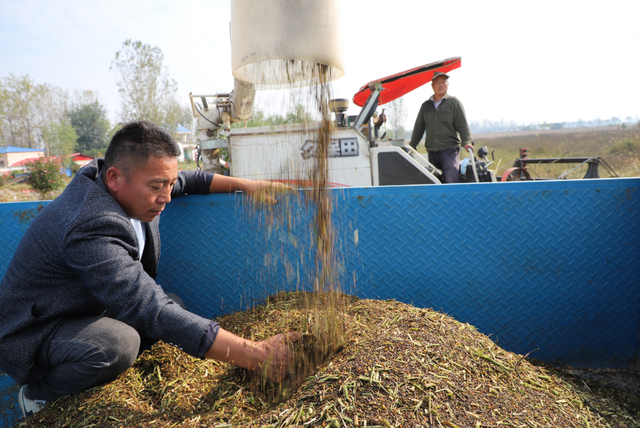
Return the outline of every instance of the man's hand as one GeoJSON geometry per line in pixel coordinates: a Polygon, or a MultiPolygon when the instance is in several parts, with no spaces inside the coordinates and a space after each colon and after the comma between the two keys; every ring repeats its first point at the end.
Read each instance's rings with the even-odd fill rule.
{"type": "Polygon", "coordinates": [[[279,382],[286,377],[289,371],[289,367],[293,360],[293,352],[289,345],[299,339],[298,333],[290,333],[287,335],[279,334],[256,344],[267,357],[255,371],[263,373],[265,377],[273,382],[279,382]]]}
{"type": "Polygon", "coordinates": [[[225,193],[229,192],[242,191],[252,196],[255,200],[274,204],[278,202],[272,193],[287,192],[294,190],[292,187],[280,183],[261,180],[251,180],[225,176],[217,173],[213,178],[209,187],[210,193],[225,193]]]}
{"type": "Polygon", "coordinates": [[[293,351],[290,346],[292,342],[297,341],[299,337],[298,333],[280,334],[259,342],[254,342],[237,336],[221,328],[212,346],[205,354],[206,358],[229,362],[238,366],[259,373],[263,373],[270,381],[279,382],[289,373],[289,367],[293,359],[293,351]]]}
{"type": "Polygon", "coordinates": [[[255,200],[261,202],[265,202],[273,204],[277,204],[277,199],[272,195],[275,193],[280,193],[293,191],[293,187],[277,182],[273,182],[262,180],[247,180],[242,190],[251,196],[255,200]]]}
{"type": "Polygon", "coordinates": [[[472,145],[471,144],[467,144],[462,147],[470,153],[474,150],[472,145]]]}

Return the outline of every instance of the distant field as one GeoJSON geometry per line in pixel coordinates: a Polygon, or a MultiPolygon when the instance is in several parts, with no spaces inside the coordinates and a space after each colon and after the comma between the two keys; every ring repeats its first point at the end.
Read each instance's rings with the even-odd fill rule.
{"type": "MultiPolygon", "coordinates": [[[[496,163],[489,168],[494,169],[500,161],[498,175],[502,174],[513,162],[519,155],[520,148],[529,148],[529,158],[570,157],[579,157],[598,156],[604,159],[615,171],[619,176],[630,177],[640,176],[640,129],[635,127],[626,129],[606,128],[576,128],[557,130],[528,131],[505,133],[480,133],[472,135],[476,147],[487,146],[490,154],[494,150],[496,163]]],[[[564,165],[540,166],[531,167],[535,177],[554,178],[578,165],[564,165]]],[[[566,178],[582,178],[586,171],[586,165],[571,174],[566,178]]],[[[605,178],[610,176],[601,166],[600,177],[605,178]]]]}
{"type": "MultiPolygon", "coordinates": [[[[501,133],[479,133],[473,135],[476,149],[487,145],[490,161],[494,150],[495,162],[490,168],[497,171],[496,175],[500,177],[519,155],[520,148],[530,148],[529,158],[570,157],[579,157],[598,156],[604,159],[620,177],[640,177],[640,129],[635,126],[626,129],[604,128],[574,128],[558,130],[525,131],[501,133]]],[[[4,186],[0,185],[0,202],[12,202],[38,200],[37,196],[30,186],[24,183],[15,185],[4,186]]],[[[531,166],[532,177],[555,178],[574,167],[569,164],[546,166],[531,166]]],[[[586,172],[586,165],[565,177],[575,179],[582,178],[586,172]]],[[[188,164],[181,164],[180,169],[195,169],[195,162],[188,164]]],[[[600,177],[605,178],[611,176],[601,166],[600,177]]],[[[425,152],[421,143],[418,151],[425,152]]],[[[51,196],[57,196],[62,190],[51,196]]]]}

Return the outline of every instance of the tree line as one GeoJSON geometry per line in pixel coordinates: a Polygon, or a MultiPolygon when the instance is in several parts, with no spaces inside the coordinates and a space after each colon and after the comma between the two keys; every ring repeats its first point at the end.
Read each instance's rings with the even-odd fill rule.
{"type": "MultiPolygon", "coordinates": [[[[274,114],[268,114],[263,110],[259,109],[255,109],[251,120],[246,123],[246,127],[273,126],[300,123],[307,123],[319,120],[312,113],[308,112],[302,104],[297,103],[291,107],[290,111],[284,115],[274,114]]],[[[400,139],[404,139],[407,133],[404,127],[404,123],[407,115],[403,97],[384,105],[384,108],[378,108],[374,114],[374,118],[383,113],[386,117],[384,132],[385,132],[385,138],[400,139]]],[[[245,127],[245,123],[233,123],[231,129],[245,127]]]]}
{"type": "Polygon", "coordinates": [[[492,132],[525,131],[534,130],[542,130],[547,129],[554,130],[568,128],[595,127],[617,127],[623,129],[632,126],[636,126],[640,128],[640,118],[628,116],[623,119],[617,117],[613,117],[609,119],[601,119],[583,120],[548,123],[547,122],[539,123],[532,122],[527,124],[501,120],[497,121],[488,120],[478,121],[471,121],[470,125],[472,133],[492,132]]]}
{"type": "MultiPolygon", "coordinates": [[[[187,105],[181,105],[177,94],[178,88],[177,82],[170,77],[168,68],[164,64],[164,54],[160,48],[127,38],[109,65],[116,78],[116,83],[120,96],[120,110],[117,123],[110,123],[107,110],[100,100],[97,92],[89,90],[71,92],[55,85],[35,82],[28,74],[20,76],[12,74],[0,78],[0,146],[11,146],[44,149],[48,156],[70,154],[78,151],[93,156],[104,153],[112,135],[119,128],[119,124],[135,120],[148,120],[165,127],[169,132],[176,133],[179,124],[191,129],[193,122],[191,108],[187,105]]],[[[255,111],[253,119],[245,126],[259,126],[306,122],[313,121],[313,116],[300,105],[296,105],[283,116],[277,115],[269,116],[259,109],[255,111]]],[[[401,98],[386,106],[387,126],[387,137],[403,138],[405,133],[404,124],[406,109],[401,98]]]]}
{"type": "Polygon", "coordinates": [[[78,151],[90,155],[97,155],[104,152],[113,133],[119,128],[119,124],[135,120],[149,120],[163,126],[170,132],[175,133],[180,124],[190,128],[193,120],[189,106],[180,104],[177,94],[177,82],[169,76],[168,68],[163,65],[164,55],[159,47],[152,47],[141,42],[128,39],[122,45],[109,66],[116,76],[121,104],[118,123],[110,123],[106,108],[100,103],[98,93],[92,90],[76,91],[71,93],[67,90],[48,83],[37,83],[28,74],[20,76],[12,74],[0,78],[0,146],[11,146],[44,149],[49,156],[70,154],[78,151]]]}

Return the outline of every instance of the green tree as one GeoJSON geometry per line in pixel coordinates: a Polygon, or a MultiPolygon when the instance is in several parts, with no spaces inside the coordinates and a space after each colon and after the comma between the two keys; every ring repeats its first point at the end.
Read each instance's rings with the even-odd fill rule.
{"type": "Polygon", "coordinates": [[[78,144],[77,143],[78,136],[74,128],[68,119],[64,119],[57,123],[52,123],[42,128],[42,136],[47,152],[48,156],[60,156],[73,153],[77,151],[78,144]]]}
{"type": "Polygon", "coordinates": [[[175,124],[175,128],[168,127],[170,131],[174,132],[178,125],[182,125],[183,126],[190,130],[194,130],[194,119],[191,108],[188,104],[180,105],[176,98],[167,106],[167,114],[166,123],[175,124]]]}
{"type": "Polygon", "coordinates": [[[38,128],[41,132],[42,128],[51,124],[61,122],[65,117],[68,110],[69,102],[69,92],[61,88],[47,83],[42,84],[38,84],[36,90],[37,107],[35,110],[38,128]]]}
{"type": "Polygon", "coordinates": [[[43,129],[51,124],[57,123],[62,120],[66,112],[69,98],[68,91],[49,84],[36,84],[28,75],[20,76],[10,75],[0,79],[0,133],[0,144],[22,147],[39,148],[43,146],[42,135],[43,129]]]}
{"type": "Polygon", "coordinates": [[[107,145],[107,135],[111,127],[107,115],[106,109],[97,101],[87,104],[72,104],[70,109],[67,113],[67,117],[78,136],[77,140],[78,148],[81,152],[87,152],[92,149],[97,149],[107,145]]]}
{"type": "MultiPolygon", "coordinates": [[[[267,117],[264,111],[259,109],[255,109],[252,116],[251,120],[246,123],[246,127],[254,127],[267,126],[269,125],[267,117]]],[[[244,123],[233,123],[231,127],[234,128],[240,128],[244,127],[244,123]]]]}
{"type": "Polygon", "coordinates": [[[90,149],[83,153],[90,156],[97,157],[104,157],[109,143],[117,131],[122,128],[122,123],[118,122],[108,131],[105,140],[105,145],[95,148],[90,149]]]}
{"type": "Polygon", "coordinates": [[[148,120],[164,127],[171,132],[175,132],[177,128],[185,119],[185,107],[181,107],[177,97],[177,82],[169,76],[168,68],[163,65],[164,55],[160,47],[153,47],[140,41],[134,41],[128,39],[123,43],[121,51],[116,52],[115,57],[110,66],[110,70],[114,71],[118,79],[117,84],[121,99],[121,118],[124,123],[135,120],[148,120]]]}
{"type": "Polygon", "coordinates": [[[29,174],[29,183],[39,194],[41,199],[45,199],[49,194],[61,188],[64,184],[63,175],[61,171],[61,164],[58,158],[53,157],[43,158],[27,163],[27,170],[29,174]]]}
{"type": "Polygon", "coordinates": [[[294,105],[292,110],[288,112],[283,122],[287,124],[302,123],[314,122],[314,118],[310,113],[306,111],[305,107],[301,104],[294,105]]]}
{"type": "Polygon", "coordinates": [[[2,96],[2,102],[0,105],[0,117],[2,117],[2,127],[1,129],[2,145],[10,145],[20,147],[27,147],[32,148],[36,146],[37,138],[36,113],[35,113],[37,93],[36,85],[28,75],[18,77],[11,74],[0,81],[2,96]]]}
{"type": "MultiPolygon", "coordinates": [[[[251,120],[247,122],[247,127],[273,126],[278,125],[300,123],[307,123],[312,122],[315,120],[312,114],[306,111],[305,107],[300,104],[296,104],[292,108],[285,116],[277,115],[266,115],[264,111],[259,109],[255,109],[251,120]]],[[[245,126],[241,123],[234,123],[231,128],[239,128],[245,126]]]]}

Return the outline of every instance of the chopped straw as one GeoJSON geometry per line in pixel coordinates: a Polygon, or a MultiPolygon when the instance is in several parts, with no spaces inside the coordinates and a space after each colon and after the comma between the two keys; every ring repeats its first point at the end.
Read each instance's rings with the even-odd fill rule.
{"type": "Polygon", "coordinates": [[[219,322],[235,334],[257,340],[282,332],[297,331],[305,335],[298,345],[292,376],[280,385],[267,382],[260,376],[225,363],[197,360],[164,343],[159,343],[140,357],[133,367],[109,384],[60,399],[19,425],[23,427],[289,427],[635,427],[640,426],[640,399],[600,385],[589,385],[571,376],[505,351],[470,325],[459,322],[441,313],[393,301],[363,300],[340,294],[340,311],[335,315],[343,332],[342,343],[332,343],[315,336],[312,326],[314,317],[323,316],[325,304],[335,305],[335,295],[330,302],[325,294],[280,292],[260,306],[220,318],[219,322]]]}

